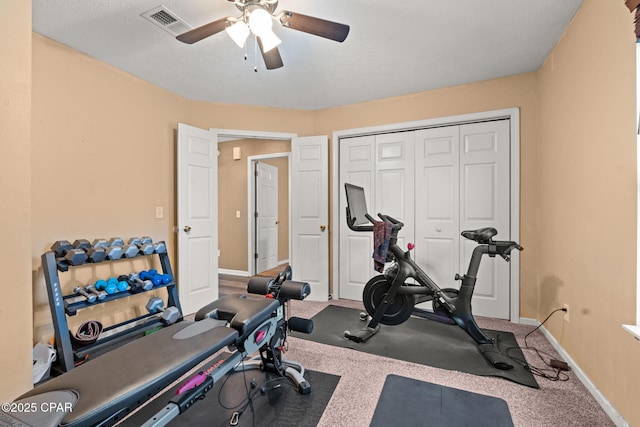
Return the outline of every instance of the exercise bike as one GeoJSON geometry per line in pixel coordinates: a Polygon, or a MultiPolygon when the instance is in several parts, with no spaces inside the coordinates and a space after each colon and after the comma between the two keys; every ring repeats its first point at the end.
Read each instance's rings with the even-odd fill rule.
{"type": "MultiPolygon", "coordinates": [[[[388,238],[388,248],[383,255],[384,261],[394,263],[382,273],[367,281],[363,291],[363,303],[370,319],[367,325],[355,333],[344,331],[345,338],[358,343],[368,340],[380,330],[380,323],[387,325],[399,325],[414,315],[445,323],[456,324],[466,332],[478,345],[481,352],[496,369],[506,370],[514,368],[511,359],[499,351],[495,342],[484,334],[477,324],[472,314],[471,301],[482,256],[487,254],[491,257],[499,256],[508,262],[513,249],[523,250],[519,244],[513,241],[500,241],[492,240],[498,231],[491,227],[462,231],[461,236],[479,243],[473,251],[467,273],[463,277],[456,274],[455,279],[463,281],[460,288],[440,288],[411,258],[412,245],[405,251],[397,245],[398,232],[405,226],[402,222],[388,215],[377,214],[381,221],[377,221],[368,214],[364,189],[348,183],[345,186],[347,202],[346,214],[348,227],[353,231],[362,232],[386,233],[385,245],[388,238]],[[433,312],[415,307],[415,304],[432,301],[433,312]],[[418,284],[407,283],[408,278],[414,279],[418,284]]],[[[366,320],[367,316],[363,312],[362,319],[366,320]]]]}

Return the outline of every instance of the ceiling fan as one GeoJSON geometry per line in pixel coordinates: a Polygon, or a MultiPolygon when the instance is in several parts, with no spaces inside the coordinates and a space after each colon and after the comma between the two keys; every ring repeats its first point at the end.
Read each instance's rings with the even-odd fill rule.
{"type": "Polygon", "coordinates": [[[351,28],[347,25],[285,10],[274,15],[279,0],[226,0],[227,2],[235,4],[242,14],[238,17],[227,16],[186,32],[176,37],[181,42],[192,44],[224,30],[242,48],[250,32],[255,35],[267,69],[276,69],[283,66],[283,62],[277,47],[281,41],[272,30],[273,19],[279,22],[282,26],[339,42],[344,42],[351,28]]]}

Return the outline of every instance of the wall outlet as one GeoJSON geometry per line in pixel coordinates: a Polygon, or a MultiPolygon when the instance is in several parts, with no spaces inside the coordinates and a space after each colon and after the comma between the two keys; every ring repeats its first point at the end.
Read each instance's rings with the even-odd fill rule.
{"type": "Polygon", "coordinates": [[[565,309],[564,316],[564,320],[567,322],[571,321],[570,320],[569,313],[570,313],[569,309],[569,305],[565,303],[563,305],[563,309],[565,309]]]}

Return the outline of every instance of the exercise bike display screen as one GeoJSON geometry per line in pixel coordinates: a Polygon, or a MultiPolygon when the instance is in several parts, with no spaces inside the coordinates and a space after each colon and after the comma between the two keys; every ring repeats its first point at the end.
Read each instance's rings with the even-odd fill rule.
{"type": "Polygon", "coordinates": [[[349,215],[349,220],[352,225],[359,225],[370,224],[370,222],[366,216],[368,214],[364,189],[361,187],[346,183],[345,184],[346,196],[349,215]]]}

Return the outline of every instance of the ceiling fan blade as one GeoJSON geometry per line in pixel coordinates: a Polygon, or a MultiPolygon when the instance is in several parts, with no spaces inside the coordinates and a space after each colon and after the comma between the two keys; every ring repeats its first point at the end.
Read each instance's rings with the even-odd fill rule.
{"type": "Polygon", "coordinates": [[[280,68],[284,65],[278,49],[276,46],[267,52],[264,52],[262,43],[259,37],[257,39],[261,53],[267,69],[270,70],[280,68]]]}
{"type": "Polygon", "coordinates": [[[225,17],[209,23],[194,29],[186,32],[177,36],[176,39],[180,41],[188,44],[192,44],[212,35],[216,34],[232,24],[231,20],[230,22],[231,17],[225,17]]]}
{"type": "Polygon", "coordinates": [[[289,11],[284,11],[279,14],[279,20],[283,26],[314,35],[340,42],[344,42],[351,28],[347,25],[305,15],[289,11]]]}

